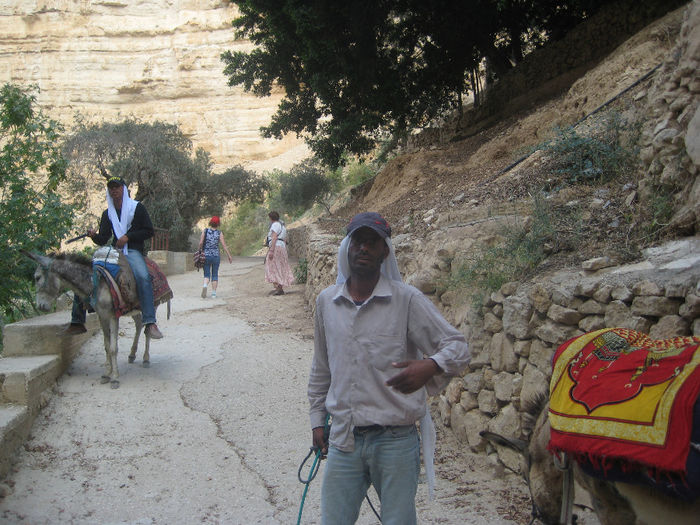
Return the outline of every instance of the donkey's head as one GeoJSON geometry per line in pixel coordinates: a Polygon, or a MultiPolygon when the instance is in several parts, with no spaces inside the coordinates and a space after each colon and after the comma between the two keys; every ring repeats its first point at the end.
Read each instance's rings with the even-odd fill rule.
{"type": "Polygon", "coordinates": [[[54,260],[50,257],[36,254],[25,251],[21,251],[25,255],[38,263],[34,275],[36,290],[36,304],[40,311],[49,311],[54,301],[61,291],[61,283],[59,277],[50,269],[54,260]]]}
{"type": "Polygon", "coordinates": [[[530,435],[529,441],[510,438],[486,430],[480,433],[483,437],[497,446],[503,446],[516,450],[524,456],[526,465],[524,474],[531,496],[533,508],[533,517],[548,525],[555,525],[559,522],[562,499],[562,472],[555,466],[552,456],[547,450],[550,434],[550,427],[548,419],[548,399],[544,394],[524,404],[525,414],[525,433],[530,435]]]}

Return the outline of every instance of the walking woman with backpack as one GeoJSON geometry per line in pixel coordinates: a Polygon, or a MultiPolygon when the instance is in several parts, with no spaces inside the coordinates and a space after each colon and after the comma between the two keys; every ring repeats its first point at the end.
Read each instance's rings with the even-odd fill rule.
{"type": "Polygon", "coordinates": [[[268,215],[271,222],[270,228],[268,233],[269,243],[268,251],[265,262],[265,280],[273,284],[275,288],[272,293],[274,295],[284,295],[283,286],[291,285],[294,281],[294,277],[289,263],[286,246],[287,234],[286,228],[280,220],[279,213],[275,211],[271,211],[268,215]]]}
{"type": "Polygon", "coordinates": [[[211,280],[212,291],[211,297],[215,299],[218,283],[218,271],[220,263],[220,254],[219,243],[226,253],[231,264],[232,262],[232,257],[226,245],[223,233],[218,229],[220,225],[220,220],[218,216],[213,216],[209,222],[209,228],[204,229],[200,238],[199,248],[204,250],[205,259],[204,270],[204,281],[201,294],[201,298],[206,298],[208,285],[211,280]]]}

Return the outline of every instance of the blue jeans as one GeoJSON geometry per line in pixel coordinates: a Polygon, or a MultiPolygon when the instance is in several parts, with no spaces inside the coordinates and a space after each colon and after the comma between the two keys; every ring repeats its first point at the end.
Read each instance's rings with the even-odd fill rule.
{"type": "Polygon", "coordinates": [[[332,446],[329,449],[322,487],[321,509],[322,525],[353,525],[359,516],[359,511],[370,484],[374,486],[380,500],[381,510],[381,521],[383,525],[416,525],[415,497],[417,488],[420,465],[419,437],[415,425],[390,427],[362,432],[354,429],[355,447],[353,452],[343,452],[332,446]]]}
{"type": "Polygon", "coordinates": [[[212,281],[218,281],[218,271],[220,264],[220,256],[219,255],[215,256],[205,256],[204,273],[204,278],[209,279],[212,281]]]}
{"type": "Polygon", "coordinates": [[[142,318],[143,324],[147,324],[156,323],[156,319],[151,278],[143,255],[139,251],[131,249],[125,254],[134,275],[141,308],[142,318]]]}

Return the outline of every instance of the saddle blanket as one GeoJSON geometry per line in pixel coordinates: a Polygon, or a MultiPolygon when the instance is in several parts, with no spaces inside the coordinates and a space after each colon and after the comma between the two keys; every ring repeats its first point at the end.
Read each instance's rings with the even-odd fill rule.
{"type": "MultiPolygon", "coordinates": [[[[120,256],[118,265],[102,261],[93,261],[94,277],[101,276],[109,286],[117,319],[131,311],[140,308],[138,296],[135,290],[135,282],[125,257],[120,256]]],[[[173,293],[169,286],[166,276],[155,262],[147,257],[144,257],[151,279],[155,306],[173,298],[173,293]]]]}
{"type": "Polygon", "coordinates": [[[700,337],[681,337],[665,340],[652,340],[645,334],[621,328],[607,328],[572,338],[555,351],[550,389],[549,420],[551,425],[550,452],[565,452],[578,461],[603,470],[619,468],[623,470],[645,469],[657,478],[672,474],[685,479],[693,426],[693,410],[700,391],[700,337]]]}

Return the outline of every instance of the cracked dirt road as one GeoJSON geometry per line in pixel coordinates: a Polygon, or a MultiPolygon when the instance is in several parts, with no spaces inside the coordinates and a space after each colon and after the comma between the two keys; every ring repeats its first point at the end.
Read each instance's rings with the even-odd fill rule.
{"type": "MultiPolygon", "coordinates": [[[[122,321],[119,360],[121,386],[117,391],[99,383],[104,357],[100,333],[86,343],[35,422],[32,433],[11,474],[4,480],[9,494],[0,501],[0,522],[11,524],[255,524],[296,524],[304,485],[297,480],[297,471],[310,446],[306,385],[313,349],[313,326],[300,284],[289,287],[287,296],[270,296],[271,285],[264,283],[262,258],[235,258],[233,264],[221,263],[218,299],[201,299],[201,271],[169,277],[175,295],[171,319],[167,321],[164,307],[157,314],[165,339],[151,343],[151,368],[140,367],[142,345],[135,364],[129,365],[126,359],[134,325],[129,318],[122,321]]],[[[418,502],[419,523],[464,524],[501,524],[528,523],[529,506],[523,482],[482,456],[468,454],[439,429],[436,463],[437,481],[436,501],[428,502],[426,484],[419,485],[418,502]]],[[[323,463],[318,478],[311,484],[300,523],[317,524],[323,463]]],[[[365,502],[358,524],[379,523],[365,502]]],[[[376,495],[371,491],[372,502],[378,506],[376,495]]]]}

